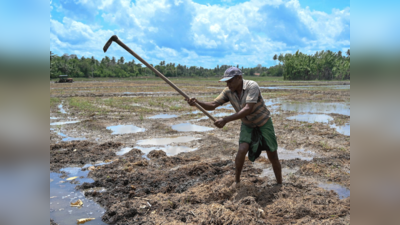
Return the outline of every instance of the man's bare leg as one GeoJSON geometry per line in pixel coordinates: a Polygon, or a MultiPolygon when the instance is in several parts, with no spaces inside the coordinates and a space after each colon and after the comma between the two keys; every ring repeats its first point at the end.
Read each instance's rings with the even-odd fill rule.
{"type": "Polygon", "coordinates": [[[240,181],[240,177],[243,166],[245,159],[247,153],[249,149],[249,144],[247,143],[242,143],[239,145],[239,149],[236,156],[235,163],[236,168],[235,179],[236,183],[239,183],[240,181]]]}
{"type": "Polygon", "coordinates": [[[276,179],[278,184],[282,184],[281,163],[280,165],[280,162],[278,156],[277,150],[273,152],[267,151],[267,155],[270,162],[271,162],[276,179]]]}

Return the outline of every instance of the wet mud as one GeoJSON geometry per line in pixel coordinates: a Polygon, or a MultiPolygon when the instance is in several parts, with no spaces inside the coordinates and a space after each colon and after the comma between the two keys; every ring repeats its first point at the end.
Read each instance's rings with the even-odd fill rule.
{"type": "Polygon", "coordinates": [[[258,177],[262,170],[253,168],[250,161],[246,161],[242,176],[242,184],[240,189],[230,189],[233,182],[234,161],[230,160],[222,160],[218,157],[203,159],[199,157],[169,157],[158,153],[148,161],[141,158],[142,153],[137,150],[125,155],[125,158],[103,166],[98,170],[93,170],[88,174],[96,181],[92,183],[84,183],[77,187],[83,190],[96,187],[104,187],[108,191],[100,192],[85,192],[86,197],[93,198],[107,210],[101,219],[105,222],[112,224],[226,224],[289,224],[293,222],[301,224],[307,224],[311,222],[333,222],[344,225],[345,217],[349,215],[350,203],[349,198],[340,200],[335,192],[325,190],[305,179],[292,176],[282,185],[276,185],[274,181],[258,177]]]}
{"type": "MultiPolygon", "coordinates": [[[[51,122],[78,121],[81,122],[52,125],[50,132],[50,171],[59,173],[65,178],[71,175],[62,168],[77,167],[87,172],[88,182],[75,182],[76,188],[86,198],[97,202],[106,212],[96,220],[109,224],[350,224],[350,133],[341,133],[339,127],[350,126],[349,106],[350,90],[333,90],[263,89],[262,94],[270,109],[279,147],[278,152],[282,156],[280,160],[283,173],[283,185],[277,185],[271,164],[264,152],[253,164],[246,158],[241,177],[241,185],[239,189],[232,188],[235,171],[235,159],[240,131],[240,121],[229,122],[224,129],[217,129],[211,121],[193,108],[186,110],[184,101],[164,98],[175,93],[130,93],[125,95],[137,95],[146,96],[154,103],[140,102],[140,107],[148,107],[145,113],[114,106],[98,106],[108,109],[107,113],[96,113],[90,116],[82,114],[78,109],[68,105],[68,98],[77,94],[57,94],[62,100],[65,113],[59,113],[58,103],[50,110],[51,122]],[[317,112],[307,112],[283,105],[307,104],[309,102],[331,107],[317,112]],[[114,132],[108,128],[122,125],[143,128],[143,132],[114,132]],[[66,137],[85,137],[84,141],[62,140],[66,137]],[[159,107],[158,101],[167,101],[172,108],[159,107]],[[176,125],[181,125],[184,129],[176,129],[176,125]],[[340,105],[339,109],[331,106],[336,104],[340,105]],[[200,130],[205,127],[214,129],[200,130]],[[158,100],[158,96],[163,96],[162,100],[158,100]],[[100,162],[101,166],[92,166],[100,162]],[[315,117],[309,120],[310,114],[315,117]]],[[[209,88],[210,92],[196,92],[197,98],[211,100],[220,92],[209,88]]],[[[113,98],[121,93],[89,93],[78,93],[77,95],[113,98]]],[[[233,112],[228,104],[216,109],[213,115],[225,115],[233,112]]],[[[99,82],[98,86],[107,87],[107,83],[99,82]]],[[[63,221],[50,221],[62,225],[63,221]]],[[[76,83],[83,88],[85,83],[76,83]]]]}
{"type": "Polygon", "coordinates": [[[71,165],[82,166],[93,163],[100,162],[104,162],[112,159],[116,156],[115,152],[122,144],[120,143],[108,142],[101,144],[92,143],[87,141],[73,141],[69,142],[50,145],[50,170],[56,173],[60,169],[71,165]]]}

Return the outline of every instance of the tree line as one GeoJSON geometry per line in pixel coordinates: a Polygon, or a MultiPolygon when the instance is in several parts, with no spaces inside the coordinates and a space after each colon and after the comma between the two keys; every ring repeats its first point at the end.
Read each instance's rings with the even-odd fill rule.
{"type": "Polygon", "coordinates": [[[275,66],[274,70],[278,70],[285,80],[341,80],[350,79],[350,49],[347,49],[345,57],[340,50],[336,53],[329,50],[325,51],[318,51],[313,55],[307,55],[302,53],[298,51],[294,54],[287,53],[287,54],[274,55],[273,59],[279,61],[279,65],[275,66]]]}
{"type": "MultiPolygon", "coordinates": [[[[340,51],[336,54],[330,51],[325,51],[318,52],[313,56],[308,56],[298,51],[295,54],[275,55],[273,60],[279,60],[279,64],[268,68],[264,67],[260,64],[253,68],[245,68],[238,65],[218,65],[214,68],[207,68],[170,63],[166,64],[163,60],[157,65],[150,64],[167,77],[220,77],[228,67],[235,66],[241,69],[245,76],[284,76],[285,80],[314,79],[322,79],[326,80],[337,79],[350,79],[349,66],[350,68],[349,50],[348,57],[338,57],[340,51]]],[[[89,58],[81,57],[80,59],[74,54],[69,55],[67,54],[60,56],[53,54],[50,50],[50,78],[56,78],[60,75],[66,74],[70,77],[80,77],[84,78],[103,77],[117,78],[151,76],[156,75],[148,68],[140,63],[136,63],[135,60],[125,61],[124,56],[117,59],[114,57],[110,58],[106,56],[99,61],[93,57],[89,58]]]]}

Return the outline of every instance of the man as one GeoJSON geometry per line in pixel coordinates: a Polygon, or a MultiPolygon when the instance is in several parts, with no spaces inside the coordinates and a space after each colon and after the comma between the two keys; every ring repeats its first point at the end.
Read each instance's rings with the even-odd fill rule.
{"type": "Polygon", "coordinates": [[[235,67],[231,67],[226,70],[223,78],[219,81],[225,81],[228,85],[213,102],[201,102],[194,98],[185,100],[193,107],[195,102],[207,110],[213,110],[219,106],[229,101],[237,113],[218,120],[213,124],[219,128],[222,128],[229,122],[240,119],[242,120],[239,142],[239,148],[235,160],[236,171],[235,176],[235,182],[232,188],[240,188],[240,177],[246,155],[249,151],[249,158],[252,162],[261,154],[261,150],[266,150],[268,158],[272,165],[275,175],[278,184],[282,184],[281,166],[279,160],[277,152],[277,144],[274,130],[269,110],[267,108],[262,97],[258,84],[252,80],[243,80],[241,70],[235,67]]]}

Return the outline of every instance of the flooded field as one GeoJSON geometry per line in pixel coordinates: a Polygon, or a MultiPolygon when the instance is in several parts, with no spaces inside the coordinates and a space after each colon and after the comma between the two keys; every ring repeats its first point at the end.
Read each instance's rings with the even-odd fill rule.
{"type": "MultiPolygon", "coordinates": [[[[230,122],[222,129],[216,128],[210,119],[195,108],[188,106],[182,97],[159,78],[130,80],[92,80],[61,84],[50,83],[50,219],[53,224],[76,224],[78,219],[93,218],[83,224],[286,224],[350,224],[350,82],[277,82],[258,81],[266,106],[270,109],[279,147],[278,152],[282,166],[283,185],[277,185],[271,165],[265,152],[253,163],[246,159],[242,174],[242,187],[237,190],[230,188],[234,180],[235,164],[241,121],[230,122]],[[79,200],[83,203],[79,207],[72,205],[79,200]]],[[[189,95],[203,101],[213,101],[225,87],[215,79],[172,79],[174,83],[189,95]]],[[[234,113],[233,107],[228,103],[210,112],[214,117],[220,118],[234,113]]]]}

